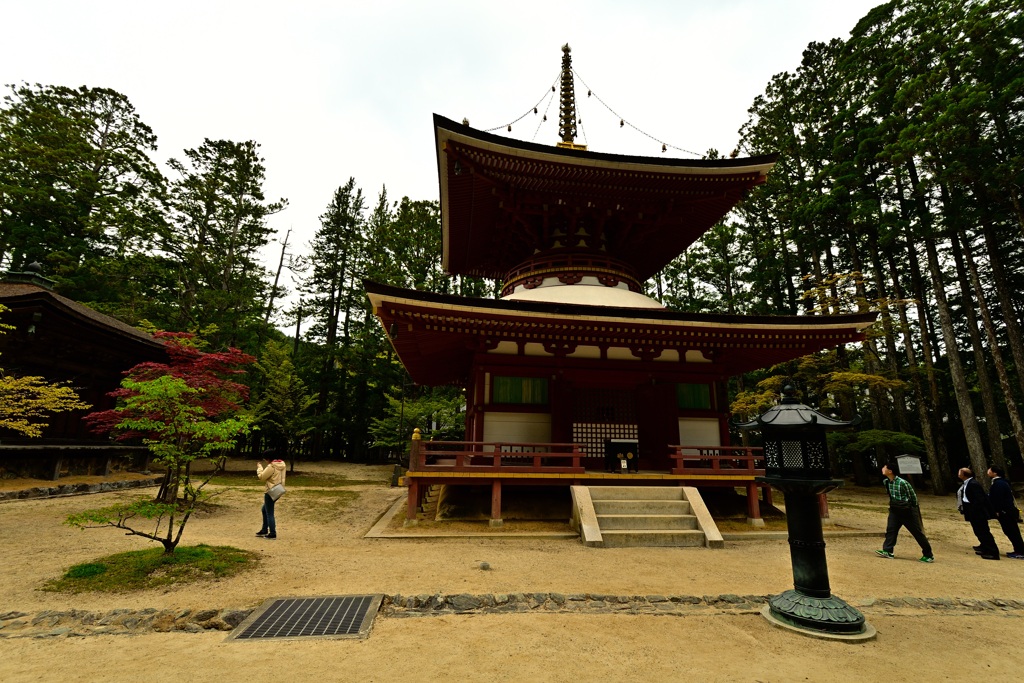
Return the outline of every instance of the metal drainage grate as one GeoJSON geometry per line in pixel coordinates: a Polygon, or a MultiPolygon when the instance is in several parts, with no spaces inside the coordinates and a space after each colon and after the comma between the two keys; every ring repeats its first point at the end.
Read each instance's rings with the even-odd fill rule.
{"type": "Polygon", "coordinates": [[[314,597],[310,598],[273,598],[266,601],[231,633],[228,640],[268,639],[318,637],[323,638],[366,638],[383,598],[382,594],[370,595],[314,597]]]}

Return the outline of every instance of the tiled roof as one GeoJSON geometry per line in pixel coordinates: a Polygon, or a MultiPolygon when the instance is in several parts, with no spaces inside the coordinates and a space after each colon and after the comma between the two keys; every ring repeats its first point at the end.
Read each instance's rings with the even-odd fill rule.
{"type": "Polygon", "coordinates": [[[14,303],[36,300],[49,300],[52,304],[74,316],[117,333],[158,347],[163,345],[147,333],[112,317],[99,312],[87,306],[55,293],[43,287],[30,284],[0,282],[0,303],[12,308],[14,303]]]}
{"type": "Polygon", "coordinates": [[[519,141],[476,130],[435,115],[434,120],[440,191],[443,246],[442,265],[447,273],[499,278],[544,247],[542,233],[561,218],[584,218],[601,227],[608,252],[629,265],[641,282],[654,275],[728,213],[749,190],[763,182],[776,160],[776,155],[731,159],[674,159],[627,156],[558,148],[519,141]]]}

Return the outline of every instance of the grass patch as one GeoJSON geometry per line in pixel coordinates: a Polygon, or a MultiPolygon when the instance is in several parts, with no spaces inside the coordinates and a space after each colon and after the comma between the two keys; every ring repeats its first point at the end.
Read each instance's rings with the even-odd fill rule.
{"type": "Polygon", "coordinates": [[[201,544],[196,546],[180,546],[170,555],[164,554],[162,547],[121,553],[70,567],[61,578],[49,580],[41,589],[45,591],[72,593],[91,592],[108,592],[115,593],[149,589],[206,580],[230,577],[256,566],[259,560],[257,553],[226,546],[209,546],[201,544]]]}
{"type": "Polygon", "coordinates": [[[286,510],[286,514],[293,514],[304,519],[315,522],[326,523],[333,521],[359,498],[359,492],[340,490],[327,490],[305,489],[301,491],[289,491],[279,502],[286,510]]]}
{"type": "MultiPolygon", "coordinates": [[[[379,486],[390,485],[390,480],[386,478],[376,479],[349,479],[341,476],[321,473],[300,473],[286,475],[286,488],[296,487],[333,488],[374,485],[379,486]]],[[[210,481],[211,485],[230,486],[262,487],[266,484],[257,478],[254,473],[228,472],[214,476],[210,481]]]]}
{"type": "Polygon", "coordinates": [[[65,574],[65,578],[76,579],[85,579],[100,575],[107,571],[107,565],[100,563],[86,563],[71,567],[65,574]]]}

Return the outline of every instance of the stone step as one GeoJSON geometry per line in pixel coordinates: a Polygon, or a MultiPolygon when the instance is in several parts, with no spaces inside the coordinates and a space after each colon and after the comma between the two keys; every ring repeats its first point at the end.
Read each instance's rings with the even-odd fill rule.
{"type": "Polygon", "coordinates": [[[663,515],[684,515],[691,514],[691,507],[689,502],[685,500],[624,500],[613,499],[609,500],[593,500],[594,511],[598,515],[648,514],[663,515]]]}
{"type": "Polygon", "coordinates": [[[602,535],[605,547],[685,547],[703,546],[705,542],[705,536],[703,532],[698,530],[602,530],[602,535]]]}
{"type": "Polygon", "coordinates": [[[602,515],[597,515],[599,527],[602,531],[609,530],[647,530],[651,529],[658,530],[693,530],[698,528],[696,516],[692,515],[627,514],[617,515],[602,515]]]}
{"type": "Polygon", "coordinates": [[[633,499],[650,500],[686,500],[681,487],[654,487],[632,486],[590,486],[591,499],[595,501],[600,500],[629,500],[633,499]]]}

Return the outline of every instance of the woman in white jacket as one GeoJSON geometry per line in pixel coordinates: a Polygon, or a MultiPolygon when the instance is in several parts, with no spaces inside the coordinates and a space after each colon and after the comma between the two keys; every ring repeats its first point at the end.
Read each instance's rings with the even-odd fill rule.
{"type": "Polygon", "coordinates": [[[275,458],[265,465],[258,463],[256,472],[259,479],[265,482],[264,502],[262,508],[263,525],[256,536],[274,540],[277,536],[274,509],[276,501],[270,496],[269,491],[272,487],[278,484],[284,485],[286,473],[285,461],[275,458]]]}

